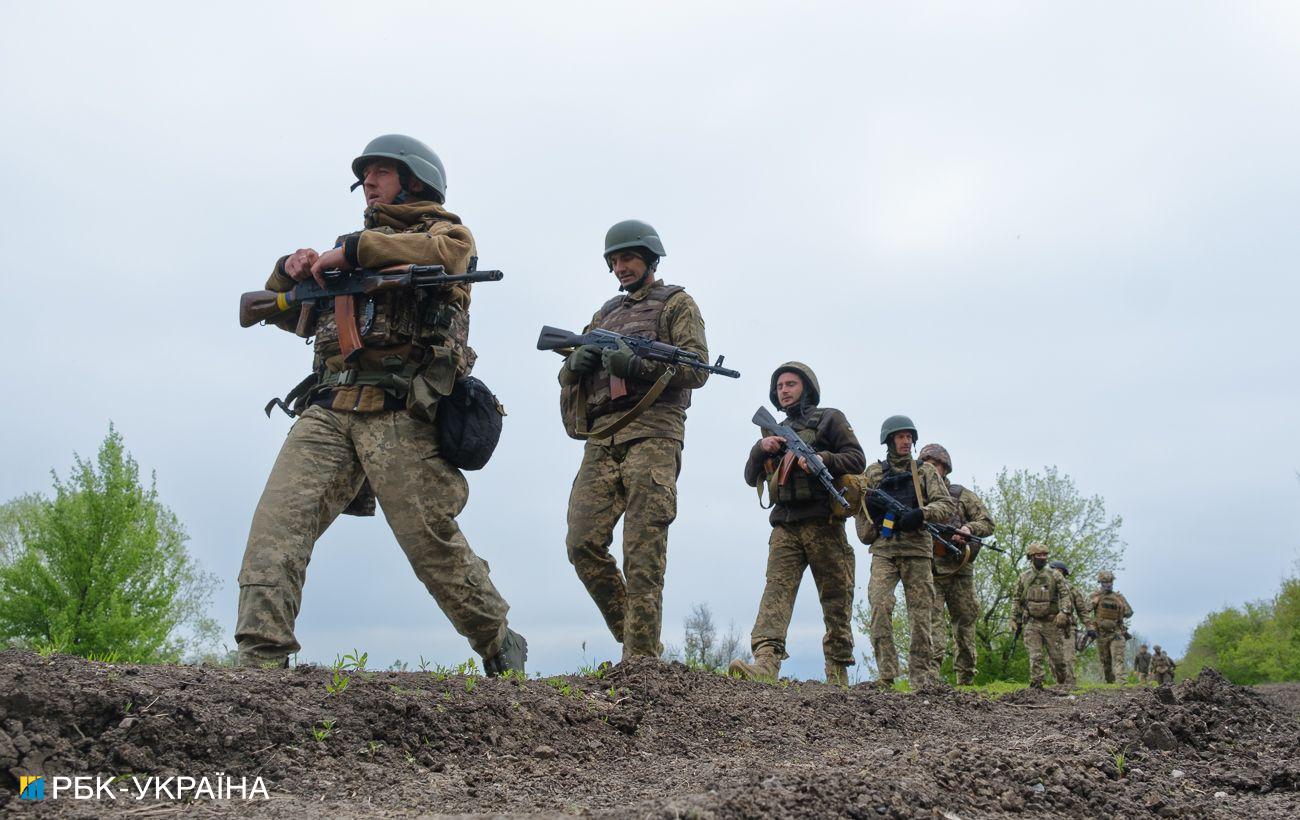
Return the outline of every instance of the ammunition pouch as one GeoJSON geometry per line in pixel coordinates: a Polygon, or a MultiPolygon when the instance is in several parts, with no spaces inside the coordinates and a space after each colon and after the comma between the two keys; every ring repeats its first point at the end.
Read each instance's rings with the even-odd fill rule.
{"type": "Polygon", "coordinates": [[[474,377],[467,377],[456,381],[450,395],[440,398],[437,427],[440,455],[456,467],[466,470],[477,470],[486,465],[498,444],[506,411],[499,401],[481,380],[474,377]]]}
{"type": "Polygon", "coordinates": [[[1027,592],[1026,608],[1030,616],[1038,619],[1042,619],[1055,617],[1059,610],[1056,601],[1052,600],[1051,591],[1047,585],[1036,585],[1030,587],[1027,592]]]}

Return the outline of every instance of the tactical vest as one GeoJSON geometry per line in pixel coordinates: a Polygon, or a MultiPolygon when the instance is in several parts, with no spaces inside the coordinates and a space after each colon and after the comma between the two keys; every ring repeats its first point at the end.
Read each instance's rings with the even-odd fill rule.
{"type": "Polygon", "coordinates": [[[1032,580],[1026,592],[1026,608],[1030,616],[1039,619],[1054,617],[1059,611],[1059,603],[1049,577],[1046,572],[1038,573],[1032,580]]]}
{"type": "MultiPolygon", "coordinates": [[[[912,473],[907,471],[895,471],[887,459],[879,462],[883,469],[881,481],[877,489],[910,508],[918,508],[922,506],[916,495],[916,485],[912,473]]],[[[920,469],[915,464],[913,469],[920,469]]]]}
{"type": "MultiPolygon", "coordinates": [[[[961,558],[953,554],[940,542],[935,539],[935,565],[934,570],[936,575],[950,575],[965,565],[961,558]]],[[[954,512],[948,519],[946,523],[954,527],[960,527],[967,523],[961,514],[960,497],[965,487],[952,483],[949,487],[949,493],[954,503],[954,512]]],[[[977,547],[971,543],[967,548],[970,556],[966,563],[973,561],[977,553],[977,547]]]]}
{"type": "MultiPolygon", "coordinates": [[[[787,503],[829,498],[829,494],[819,481],[815,480],[807,473],[795,466],[789,473],[784,483],[777,483],[773,486],[771,498],[775,503],[787,503]]],[[[822,408],[816,408],[806,418],[786,422],[807,445],[814,446],[824,414],[822,408]]],[[[781,463],[781,459],[770,459],[768,473],[770,478],[777,472],[781,463]]]]}
{"type": "Polygon", "coordinates": [[[1168,656],[1162,653],[1153,657],[1152,662],[1152,670],[1158,674],[1165,673],[1171,671],[1171,664],[1168,656]]]}
{"type": "Polygon", "coordinates": [[[1099,595],[1096,604],[1096,624],[1099,629],[1110,631],[1118,629],[1122,620],[1122,613],[1123,609],[1117,596],[1113,593],[1099,595]]]}
{"type": "MultiPolygon", "coordinates": [[[[624,335],[664,342],[662,320],[669,298],[685,289],[672,285],[652,286],[646,297],[634,300],[622,295],[610,299],[600,309],[594,328],[609,330],[624,335]]],[[[650,383],[632,379],[626,381],[627,394],[616,400],[610,400],[610,374],[602,369],[590,376],[587,390],[589,417],[593,418],[608,412],[623,410],[634,406],[651,387],[650,383]]],[[[668,386],[654,403],[665,403],[686,409],[691,405],[691,389],[668,386]]]]}

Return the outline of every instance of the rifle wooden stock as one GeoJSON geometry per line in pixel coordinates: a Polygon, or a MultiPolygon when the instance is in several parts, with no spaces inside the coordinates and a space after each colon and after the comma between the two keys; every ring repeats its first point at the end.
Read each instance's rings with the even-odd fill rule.
{"type": "Polygon", "coordinates": [[[291,292],[279,292],[264,290],[245,293],[241,295],[239,313],[241,327],[249,327],[260,322],[273,318],[290,309],[295,303],[291,292]]]}

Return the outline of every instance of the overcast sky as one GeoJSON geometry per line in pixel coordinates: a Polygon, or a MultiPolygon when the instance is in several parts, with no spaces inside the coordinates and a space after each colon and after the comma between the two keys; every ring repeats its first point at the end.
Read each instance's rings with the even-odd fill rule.
{"type": "MultiPolygon", "coordinates": [[[[691,408],[666,580],[665,640],[680,644],[682,618],[699,601],[748,635],[762,587],[769,524],[740,475],[772,367],[791,358],[810,362],[822,379],[824,404],[844,409],[873,458],[879,421],[901,411],[954,453],[955,480],[989,485],[999,469],[1057,467],[1123,517],[1128,553],[1116,583],[1136,608],[1135,629],[1179,653],[1197,621],[1212,608],[1272,594],[1300,549],[1295,321],[1300,184],[1300,10],[1291,3],[666,3],[104,4],[0,1],[0,239],[10,387],[0,410],[0,499],[48,488],[51,467],[66,475],[74,451],[92,455],[111,420],[189,530],[193,555],[225,581],[214,606],[231,646],[239,565],[251,515],[290,421],[260,412],[306,373],[311,352],[289,333],[236,324],[238,293],[260,287],[275,258],[298,247],[323,247],[360,224],[362,193],[348,193],[350,160],[378,133],[407,132],[433,145],[448,167],[448,204],[476,234],[483,267],[505,270],[504,282],[476,287],[472,336],[482,377],[509,408],[503,440],[490,466],[470,475],[471,501],[460,523],[511,605],[511,623],[531,641],[530,668],[553,674],[617,651],[564,554],[565,507],[582,448],[559,425],[556,355],[533,349],[540,325],[579,327],[617,287],[599,255],[607,226],[633,216],[655,224],[668,250],[660,274],[692,292],[706,320],[710,347],[745,377],[710,380],[691,408]]],[[[317,544],[298,626],[304,660],[325,661],[356,646],[382,666],[396,659],[456,662],[471,654],[417,581],[383,520],[341,519],[317,544]]],[[[821,675],[821,615],[807,578],[788,641],[793,675],[821,675]]],[[[869,556],[858,547],[858,579],[866,581],[869,556]]]]}

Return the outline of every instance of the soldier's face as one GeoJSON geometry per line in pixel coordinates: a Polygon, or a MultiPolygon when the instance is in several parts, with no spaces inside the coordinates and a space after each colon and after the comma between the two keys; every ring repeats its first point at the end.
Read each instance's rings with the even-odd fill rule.
{"type": "Polygon", "coordinates": [[[400,177],[396,163],[388,160],[378,160],[366,166],[363,172],[363,190],[368,208],[377,204],[392,204],[401,192],[402,188],[400,177]]]}
{"type": "Polygon", "coordinates": [[[783,373],[778,375],[776,386],[776,391],[779,404],[784,409],[796,405],[802,397],[804,390],[802,379],[797,374],[791,373],[783,373]]]}
{"type": "Polygon", "coordinates": [[[621,287],[625,287],[636,284],[645,274],[647,270],[647,263],[638,255],[630,251],[619,251],[611,254],[608,258],[612,271],[618,280],[621,287]]]}
{"type": "Polygon", "coordinates": [[[910,455],[915,439],[914,434],[910,431],[901,431],[893,435],[893,445],[895,452],[901,455],[910,455]]]}
{"type": "Polygon", "coordinates": [[[1031,558],[1032,563],[1035,568],[1041,570],[1047,565],[1047,558],[1040,555],[1031,558]]]}

